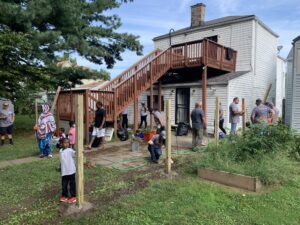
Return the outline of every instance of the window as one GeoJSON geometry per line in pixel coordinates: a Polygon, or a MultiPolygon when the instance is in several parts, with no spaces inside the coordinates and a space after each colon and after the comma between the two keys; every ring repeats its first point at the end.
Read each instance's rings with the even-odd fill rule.
{"type": "MultiPolygon", "coordinates": [[[[153,95],[153,109],[158,109],[158,95],[153,95]]],[[[164,98],[165,97],[161,96],[161,110],[164,111],[164,98]]],[[[150,106],[150,96],[147,96],[147,107],[149,110],[150,106]]]]}

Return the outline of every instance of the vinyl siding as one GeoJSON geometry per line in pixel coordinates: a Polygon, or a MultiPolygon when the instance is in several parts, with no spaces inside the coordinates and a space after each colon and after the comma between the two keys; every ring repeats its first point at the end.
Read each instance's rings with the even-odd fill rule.
{"type": "MultiPolygon", "coordinates": [[[[239,97],[240,101],[239,105],[241,110],[242,104],[242,98],[245,98],[246,108],[246,121],[250,120],[251,113],[254,106],[254,101],[252,95],[251,81],[252,81],[253,72],[249,72],[249,73],[243,75],[235,79],[229,81],[228,90],[228,100],[227,104],[230,105],[232,102],[234,97],[239,97]]],[[[242,125],[241,121],[238,126],[242,125]]]]}
{"type": "Polygon", "coordinates": [[[285,122],[287,125],[291,125],[292,113],[292,109],[293,91],[293,57],[287,60],[287,67],[286,86],[286,97],[285,116],[285,122]]]}
{"type": "MultiPolygon", "coordinates": [[[[276,70],[277,48],[277,38],[263,27],[257,22],[255,24],[255,35],[256,43],[254,55],[255,63],[254,73],[253,80],[253,100],[257,98],[263,99],[268,88],[271,83],[272,85],[272,89],[276,89],[276,70]]],[[[270,94],[268,100],[271,101],[275,96],[270,94]]],[[[271,94],[276,92],[271,90],[271,94]]]]}
{"type": "Polygon", "coordinates": [[[285,86],[286,68],[286,61],[278,57],[277,58],[277,62],[276,79],[276,88],[273,88],[273,92],[272,95],[275,96],[275,104],[276,106],[279,110],[279,115],[281,118],[282,114],[282,101],[285,97],[285,86]]]}
{"type": "MultiPolygon", "coordinates": [[[[253,21],[247,21],[243,22],[234,24],[228,26],[211,29],[200,31],[196,31],[192,33],[183,34],[177,35],[172,36],[171,40],[173,44],[177,44],[191,41],[200,40],[206,37],[215,36],[213,35],[218,35],[218,43],[227,47],[230,47],[238,51],[236,71],[244,71],[251,70],[252,49],[253,27],[253,21]]],[[[158,40],[154,42],[155,48],[166,49],[169,47],[169,37],[164,39],[158,40]]]]}
{"type": "Polygon", "coordinates": [[[294,48],[294,66],[293,70],[294,74],[293,91],[293,97],[292,106],[293,104],[292,113],[292,128],[293,128],[298,132],[300,133],[300,72],[299,68],[300,60],[300,41],[299,41],[295,43],[294,48]]]}
{"type": "MultiPolygon", "coordinates": [[[[216,96],[220,96],[220,100],[223,104],[224,114],[225,121],[224,126],[228,126],[228,108],[227,101],[228,103],[227,96],[227,85],[219,86],[208,86],[207,93],[207,122],[208,127],[213,128],[214,118],[215,100],[216,96]]],[[[164,107],[166,107],[166,101],[170,98],[171,106],[171,124],[175,126],[175,115],[176,111],[175,107],[176,99],[176,88],[181,88],[181,86],[171,87],[167,85],[162,87],[162,94],[164,97],[165,104],[164,107]],[[171,91],[174,90],[174,93],[171,91]]],[[[190,111],[192,111],[196,102],[202,101],[202,94],[201,83],[199,86],[195,85],[190,85],[190,111]]],[[[129,124],[133,124],[133,104],[128,109],[128,114],[129,124]]],[[[139,99],[139,102],[146,101],[149,91],[143,94],[139,99]]],[[[187,88],[186,86],[182,86],[183,88],[187,88]]],[[[150,120],[148,115],[148,120],[150,120]]],[[[163,113],[165,113],[165,109],[163,113]]]]}

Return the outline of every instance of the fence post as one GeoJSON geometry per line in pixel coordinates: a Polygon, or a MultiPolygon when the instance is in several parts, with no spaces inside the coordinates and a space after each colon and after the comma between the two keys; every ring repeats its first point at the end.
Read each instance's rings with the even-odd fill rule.
{"type": "Polygon", "coordinates": [[[215,104],[215,126],[214,130],[215,134],[214,133],[216,144],[217,145],[218,145],[219,137],[219,120],[220,122],[219,115],[219,101],[220,103],[219,97],[216,97],[215,104]]]}
{"type": "Polygon", "coordinates": [[[245,98],[242,98],[242,111],[244,112],[242,116],[242,128],[243,132],[245,132],[246,126],[246,111],[245,98]]]}
{"type": "Polygon", "coordinates": [[[84,107],[83,100],[83,95],[76,95],[75,103],[76,105],[75,107],[76,113],[75,117],[76,121],[76,147],[77,153],[76,151],[77,157],[77,170],[76,174],[77,178],[76,180],[77,198],[77,202],[79,207],[81,208],[84,201],[84,176],[83,169],[84,171],[83,162],[83,152],[84,148],[83,144],[84,138],[83,136],[84,132],[84,118],[83,111],[84,107]]]}
{"type": "Polygon", "coordinates": [[[170,100],[167,100],[166,105],[166,154],[165,167],[165,171],[168,175],[171,171],[171,160],[172,162],[171,155],[171,128],[170,111],[170,100]]]}

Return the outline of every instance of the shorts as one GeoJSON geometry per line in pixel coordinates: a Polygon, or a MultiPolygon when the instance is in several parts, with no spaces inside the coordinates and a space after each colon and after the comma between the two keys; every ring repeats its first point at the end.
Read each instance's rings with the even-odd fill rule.
{"type": "Polygon", "coordinates": [[[13,131],[13,125],[11,125],[7,127],[0,127],[0,135],[4,135],[9,134],[7,135],[12,135],[13,131]]]}
{"type": "Polygon", "coordinates": [[[105,135],[105,128],[102,128],[102,129],[94,127],[93,129],[92,136],[96,136],[97,138],[102,137],[106,136],[105,135]]]}

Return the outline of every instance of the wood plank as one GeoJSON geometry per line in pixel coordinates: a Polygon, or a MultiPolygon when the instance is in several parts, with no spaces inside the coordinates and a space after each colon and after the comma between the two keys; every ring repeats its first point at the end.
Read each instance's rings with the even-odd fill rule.
{"type": "Polygon", "coordinates": [[[219,114],[219,107],[220,109],[219,105],[220,101],[219,97],[216,97],[215,104],[215,130],[214,128],[215,133],[215,135],[214,133],[216,145],[218,145],[219,139],[219,119],[220,121],[219,114]]]}
{"type": "Polygon", "coordinates": [[[165,167],[165,171],[168,175],[171,171],[171,160],[172,162],[171,155],[172,150],[171,147],[172,142],[171,137],[171,117],[170,119],[171,114],[170,105],[171,107],[170,99],[168,99],[166,103],[166,156],[165,167]]]}
{"type": "Polygon", "coordinates": [[[53,114],[56,107],[56,104],[59,96],[60,90],[61,92],[61,88],[62,87],[58,86],[54,100],[52,104],[50,112],[53,114]]]}
{"type": "Polygon", "coordinates": [[[83,95],[76,95],[75,101],[76,107],[75,106],[76,112],[75,116],[76,122],[76,143],[77,169],[76,175],[77,177],[76,181],[77,199],[77,203],[81,208],[84,201],[84,175],[83,154],[84,148],[83,144],[84,138],[83,133],[84,135],[84,116],[83,112],[84,106],[83,99],[83,95]]]}
{"type": "Polygon", "coordinates": [[[198,169],[198,176],[204,179],[222,184],[233,187],[244,189],[246,190],[255,192],[259,191],[262,187],[261,183],[259,181],[256,177],[247,176],[223,171],[219,171],[205,168],[202,168],[198,169]]]}

